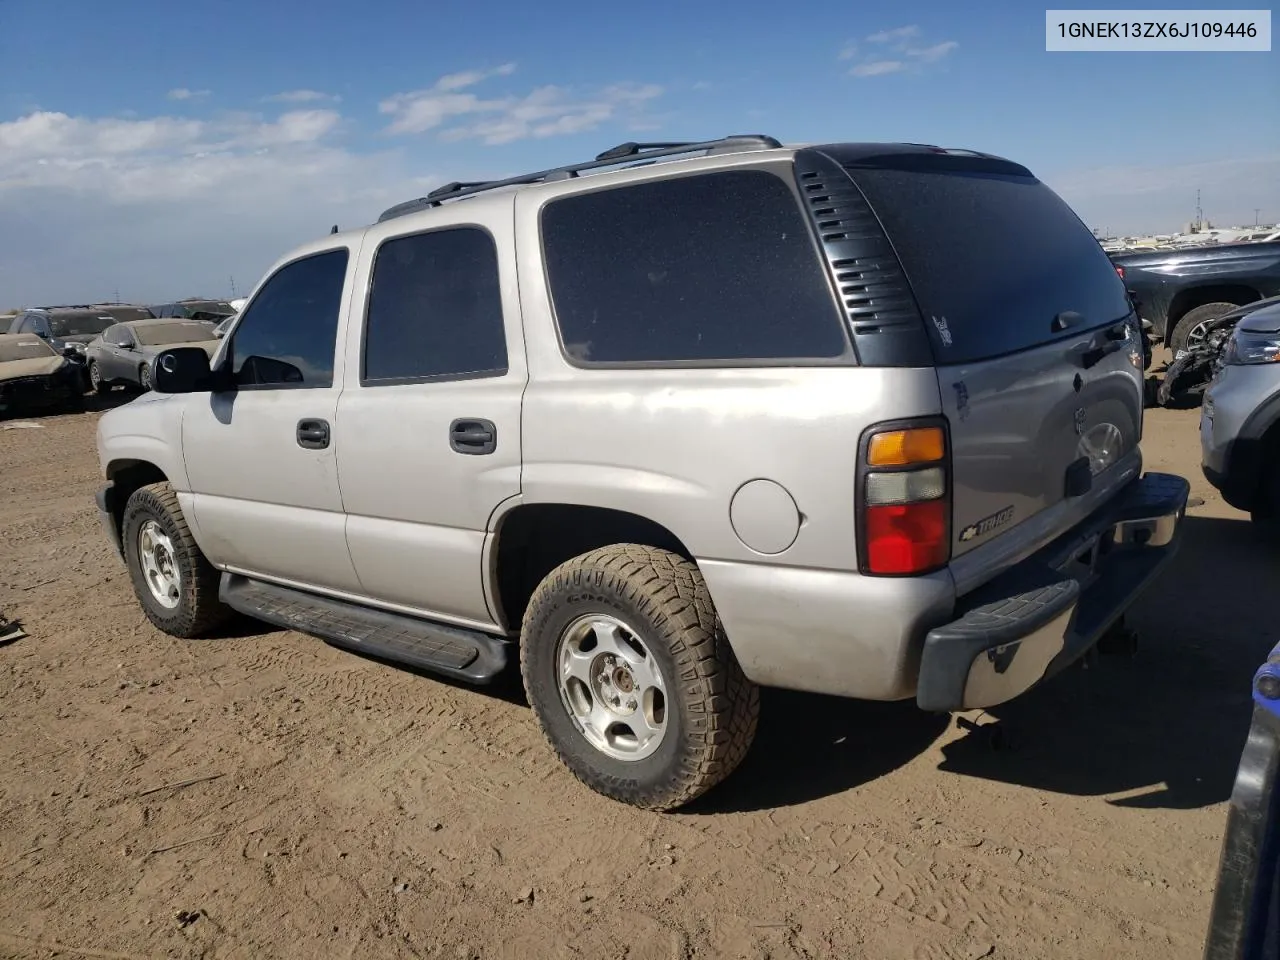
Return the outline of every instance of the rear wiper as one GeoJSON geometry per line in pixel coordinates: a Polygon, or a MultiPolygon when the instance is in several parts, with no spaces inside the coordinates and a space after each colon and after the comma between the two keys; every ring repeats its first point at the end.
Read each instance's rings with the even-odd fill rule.
{"type": "Polygon", "coordinates": [[[1055,333],[1063,332],[1071,327],[1079,324],[1084,318],[1080,313],[1073,311],[1063,311],[1056,315],[1051,325],[1051,331],[1055,333]]]}

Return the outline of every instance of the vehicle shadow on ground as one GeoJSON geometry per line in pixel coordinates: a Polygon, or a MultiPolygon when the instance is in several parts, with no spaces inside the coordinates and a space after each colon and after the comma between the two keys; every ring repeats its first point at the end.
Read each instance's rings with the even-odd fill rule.
{"type": "Polygon", "coordinates": [[[913,700],[888,703],[866,702],[772,689],[761,690],[761,714],[757,739],[743,764],[730,780],[680,812],[694,815],[763,810],[800,804],[848,790],[886,775],[926,751],[948,727],[950,717],[920,712],[913,700]]]}
{"type": "Polygon", "coordinates": [[[126,389],[115,389],[103,394],[95,394],[91,393],[86,396],[86,410],[93,412],[103,412],[121,406],[135,399],[141,395],[138,391],[126,389]]]}
{"type": "Polygon", "coordinates": [[[1068,794],[1085,795],[1129,794],[1108,801],[1119,807],[1189,809],[1228,800],[1251,718],[1251,677],[1280,637],[1270,598],[1280,577],[1280,550],[1261,542],[1247,521],[1190,516],[1186,519],[1180,555],[1133,607],[1127,623],[1139,632],[1139,646],[1134,658],[1102,656],[1067,671],[1020,698],[992,709],[964,736],[944,746],[943,771],[1068,794]]]}

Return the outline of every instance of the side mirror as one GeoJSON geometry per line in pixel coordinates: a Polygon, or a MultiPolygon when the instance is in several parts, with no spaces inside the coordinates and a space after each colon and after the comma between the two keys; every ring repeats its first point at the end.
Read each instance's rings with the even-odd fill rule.
{"type": "Polygon", "coordinates": [[[119,341],[119,345],[122,349],[131,350],[136,349],[136,344],[134,340],[130,338],[123,338],[119,341]]]}
{"type": "Polygon", "coordinates": [[[195,347],[177,347],[163,351],[155,357],[152,375],[152,385],[155,392],[170,394],[212,392],[215,388],[215,377],[211,369],[208,355],[203,348],[195,347]]]}

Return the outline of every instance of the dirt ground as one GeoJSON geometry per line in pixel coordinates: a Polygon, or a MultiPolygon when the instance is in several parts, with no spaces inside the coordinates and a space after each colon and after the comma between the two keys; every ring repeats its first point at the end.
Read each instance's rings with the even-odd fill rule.
{"type": "Polygon", "coordinates": [[[36,419],[37,429],[0,429],[0,609],[31,634],[0,649],[0,957],[341,958],[345,957],[540,958],[981,958],[1199,958],[1202,949],[1228,795],[1249,720],[1250,675],[1278,637],[1272,597],[1280,562],[1200,478],[1195,411],[1150,411],[1144,444],[1148,467],[1185,474],[1203,503],[1190,510],[1181,556],[1130,617],[1143,638],[1137,656],[1070,671],[1008,706],[958,719],[923,715],[909,703],[876,705],[766,690],[758,742],[737,774],[688,812],[659,817],[590,794],[551,758],[513,681],[499,690],[476,691],[350,655],[307,637],[248,624],[224,639],[183,643],[156,632],[142,616],[94,514],[96,413],[36,419]]]}

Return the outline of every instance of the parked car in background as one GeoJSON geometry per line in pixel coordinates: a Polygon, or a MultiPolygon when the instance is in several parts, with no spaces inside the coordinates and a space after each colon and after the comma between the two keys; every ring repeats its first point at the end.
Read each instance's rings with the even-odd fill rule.
{"type": "Polygon", "coordinates": [[[75,412],[82,411],[85,403],[82,376],[78,364],[56,352],[48,341],[30,333],[0,335],[0,416],[47,411],[59,408],[75,412]]]}
{"type": "Polygon", "coordinates": [[[1202,338],[1184,348],[1167,368],[1156,392],[1157,402],[1163,406],[1199,398],[1219,368],[1236,326],[1243,319],[1252,313],[1280,303],[1280,297],[1271,297],[1238,307],[1204,323],[1202,338]]]}
{"type": "Polygon", "coordinates": [[[761,685],[876,700],[914,699],[924,711],[973,710],[1009,701],[1090,652],[1175,553],[1189,486],[1182,477],[1142,472],[1142,352],[1138,319],[1107,256],[1071,208],[1023,166],[991,155],[904,143],[791,147],[753,135],[685,145],[624,143],[584,163],[489,184],[452,184],[387,210],[373,226],[325,237],[278,260],[215,351],[174,347],[154,361],[156,394],[108,412],[98,423],[99,508],[147,618],[173,636],[199,636],[235,610],[364,652],[483,684],[519,661],[533,712],[555,754],[592,789],[646,809],[675,809],[717,784],[743,760],[756,730],[761,685]]]}
{"type": "Polygon", "coordinates": [[[1280,540],[1280,301],[1273,305],[1249,313],[1236,324],[1215,376],[1203,396],[1200,426],[1203,473],[1231,506],[1250,512],[1253,521],[1270,537],[1280,540]]]}
{"type": "Polygon", "coordinates": [[[61,354],[68,346],[82,354],[85,345],[117,321],[113,315],[97,307],[83,305],[79,306],[60,306],[25,309],[12,320],[8,332],[33,334],[49,341],[51,346],[61,354]]]}
{"type": "Polygon", "coordinates": [[[1177,250],[1162,250],[1140,253],[1112,253],[1111,258],[1126,286],[1138,303],[1140,316],[1152,323],[1155,339],[1168,345],[1175,355],[1203,338],[1206,323],[1239,306],[1280,294],[1280,241],[1223,244],[1177,250]]]}
{"type": "Polygon", "coordinates": [[[62,306],[27,309],[18,314],[10,324],[10,332],[33,334],[49,342],[52,348],[77,366],[82,379],[82,386],[87,388],[88,381],[84,350],[87,344],[116,321],[114,316],[98,308],[85,306],[62,306]]]}
{"type": "Polygon", "coordinates": [[[152,380],[151,362],[158,353],[167,348],[179,345],[205,348],[211,356],[219,341],[214,336],[215,325],[210,321],[154,318],[113,324],[87,346],[88,377],[90,385],[96,393],[103,393],[118,385],[132,386],[144,390],[151,390],[152,380]]]}
{"type": "Polygon", "coordinates": [[[227,316],[233,315],[236,311],[228,302],[219,300],[190,299],[151,306],[150,311],[157,318],[193,319],[218,321],[227,316]]]}

